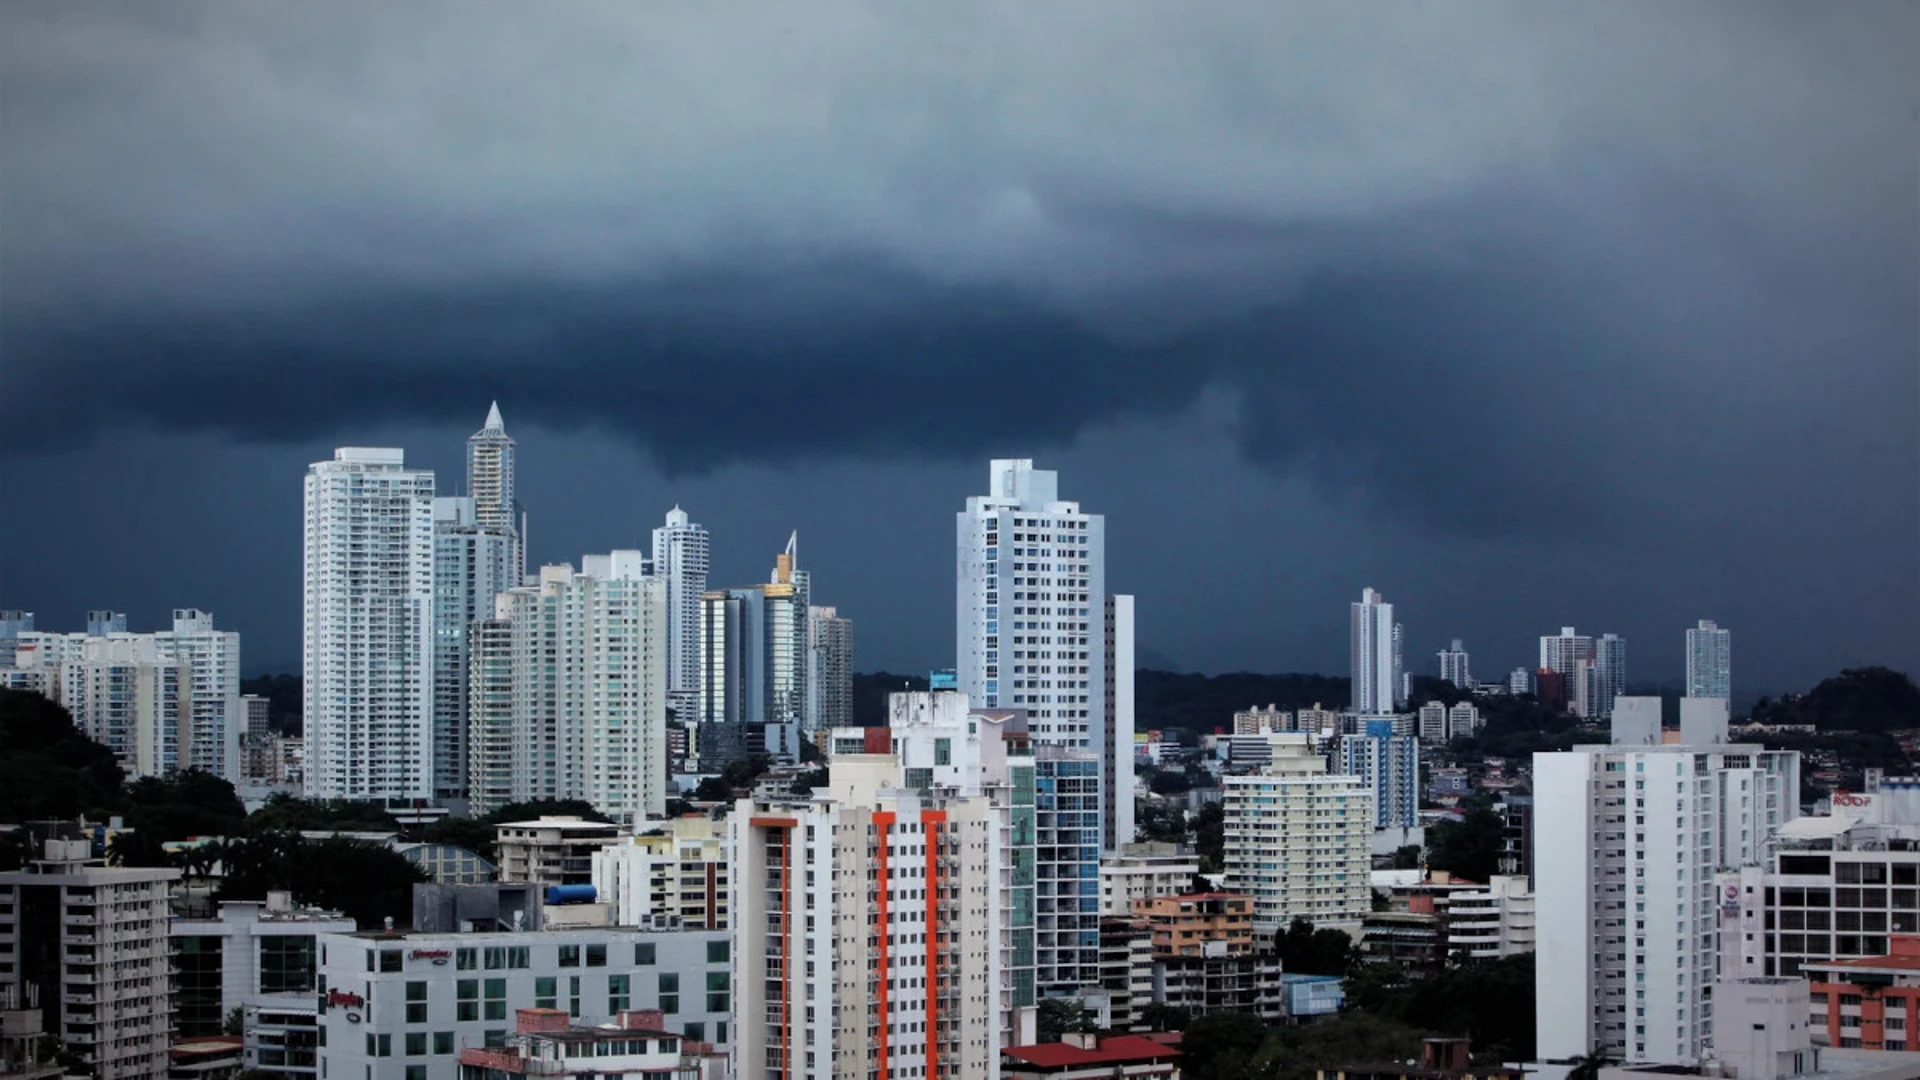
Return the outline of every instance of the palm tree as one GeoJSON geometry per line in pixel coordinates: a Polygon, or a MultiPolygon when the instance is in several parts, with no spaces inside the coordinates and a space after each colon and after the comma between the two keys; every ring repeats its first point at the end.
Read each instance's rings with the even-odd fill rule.
{"type": "Polygon", "coordinates": [[[1600,1071],[1614,1062],[1603,1053],[1598,1051],[1572,1057],[1569,1062],[1573,1066],[1566,1080],[1598,1080],[1600,1071]]]}

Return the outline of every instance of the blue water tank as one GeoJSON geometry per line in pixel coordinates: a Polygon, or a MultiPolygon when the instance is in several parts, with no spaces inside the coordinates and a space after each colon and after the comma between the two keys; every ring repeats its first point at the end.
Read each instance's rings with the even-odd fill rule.
{"type": "Polygon", "coordinates": [[[596,898],[596,889],[589,884],[549,886],[546,892],[546,904],[551,905],[558,905],[578,903],[592,903],[596,898]]]}

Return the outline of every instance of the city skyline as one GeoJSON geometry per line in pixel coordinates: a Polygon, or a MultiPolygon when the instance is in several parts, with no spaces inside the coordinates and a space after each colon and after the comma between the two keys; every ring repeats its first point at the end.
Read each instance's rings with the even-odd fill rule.
{"type": "Polygon", "coordinates": [[[1706,614],[1740,632],[1744,689],[1792,690],[1851,665],[1920,669],[1920,449],[1911,132],[1911,14],[1873,5],[1781,14],[1744,4],[1571,6],[1523,20],[1410,5],[1388,20],[1339,6],[1207,5],[1170,36],[1145,10],[1102,11],[1063,43],[1049,17],[1018,7],[943,26],[928,13],[847,5],[785,30],[747,8],[680,12],[661,23],[619,8],[475,19],[423,4],[378,36],[354,33],[351,2],[232,19],[65,5],[0,12],[11,165],[0,208],[13,227],[1,252],[0,457],[10,505],[63,508],[62,528],[23,528],[0,540],[0,603],[60,624],[108,603],[152,623],[176,606],[205,606],[248,634],[254,671],[297,659],[293,508],[276,479],[342,445],[404,446],[442,477],[461,475],[458,442],[495,397],[518,439],[519,496],[531,515],[529,565],[642,542],[675,503],[714,532],[715,580],[753,580],[759,553],[799,527],[843,611],[875,631],[862,665],[915,669],[947,654],[938,523],[981,459],[1043,457],[1113,518],[1114,587],[1140,597],[1143,661],[1204,670],[1341,671],[1339,605],[1369,582],[1403,608],[1409,657],[1465,637],[1490,671],[1513,668],[1542,627],[1606,626],[1637,643],[1636,671],[1678,681],[1684,656],[1670,635],[1706,614]],[[616,61],[603,43],[676,36],[730,45],[687,67],[616,61]],[[1144,81],[1099,78],[1120,55],[1182,90],[1173,116],[1136,98],[1144,81]],[[905,71],[874,60],[929,39],[954,61],[905,71]],[[648,103],[701,100],[727,87],[711,124],[648,103]],[[1177,519],[1208,519],[1201,547],[1177,519]]]}

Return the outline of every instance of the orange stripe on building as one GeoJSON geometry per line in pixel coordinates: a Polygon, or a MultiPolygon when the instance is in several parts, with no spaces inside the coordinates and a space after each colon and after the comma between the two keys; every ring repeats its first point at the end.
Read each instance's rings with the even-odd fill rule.
{"type": "Polygon", "coordinates": [[[946,811],[922,810],[921,819],[926,840],[927,952],[928,991],[926,1015],[927,1041],[927,1076],[931,1079],[939,1077],[938,1062],[939,1030],[938,1021],[938,998],[941,984],[940,937],[942,927],[938,912],[939,897],[941,884],[938,861],[941,842],[939,827],[947,821],[946,811]]]}

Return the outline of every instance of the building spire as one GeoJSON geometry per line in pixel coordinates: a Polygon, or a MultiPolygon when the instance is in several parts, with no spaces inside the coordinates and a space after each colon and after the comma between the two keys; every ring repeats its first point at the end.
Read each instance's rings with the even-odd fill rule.
{"type": "Polygon", "coordinates": [[[482,430],[490,432],[504,432],[504,422],[497,401],[491,403],[489,412],[482,430]]]}

